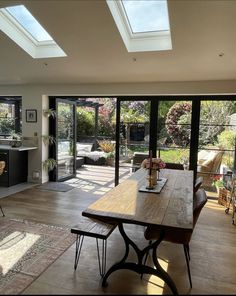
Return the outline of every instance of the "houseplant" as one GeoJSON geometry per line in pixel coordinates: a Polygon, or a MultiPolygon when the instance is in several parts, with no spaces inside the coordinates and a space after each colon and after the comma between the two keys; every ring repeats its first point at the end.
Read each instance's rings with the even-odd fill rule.
{"type": "Polygon", "coordinates": [[[57,164],[56,160],[52,158],[49,158],[44,161],[43,162],[43,169],[48,172],[53,170],[56,166],[57,164]]]}
{"type": "Polygon", "coordinates": [[[100,140],[102,141],[98,141],[99,146],[102,150],[103,151],[106,153],[106,161],[107,165],[112,165],[110,166],[114,165],[115,147],[115,143],[111,142],[113,141],[107,140],[100,140]]]}
{"type": "Polygon", "coordinates": [[[47,109],[43,109],[43,115],[46,117],[48,117],[52,116],[54,119],[56,116],[56,111],[51,108],[47,109]]]}

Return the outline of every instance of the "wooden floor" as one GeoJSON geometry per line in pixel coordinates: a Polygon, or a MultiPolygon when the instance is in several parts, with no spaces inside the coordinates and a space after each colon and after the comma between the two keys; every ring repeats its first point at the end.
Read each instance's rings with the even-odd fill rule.
{"type": "MultiPolygon", "coordinates": [[[[225,208],[217,204],[216,200],[209,199],[199,218],[198,223],[194,231],[190,245],[190,251],[191,259],[190,263],[193,283],[193,288],[189,289],[189,284],[184,254],[182,246],[164,242],[160,246],[158,254],[160,262],[172,277],[176,284],[180,294],[236,294],[236,227],[231,222],[231,210],[229,215],[224,213],[225,208]]],[[[85,238],[78,269],[74,272],[73,265],[74,261],[75,245],[73,245],[56,261],[35,281],[22,294],[59,294],[76,295],[95,294],[171,294],[169,288],[157,277],[145,275],[142,281],[136,273],[129,271],[117,271],[108,278],[108,287],[102,288],[99,274],[95,238],[85,238]]],[[[78,184],[73,189],[67,192],[43,191],[36,188],[32,188],[1,199],[1,204],[8,218],[21,218],[51,224],[63,225],[72,227],[80,220],[81,211],[98,198],[105,192],[105,188],[109,189],[112,181],[108,178],[99,188],[99,181],[94,182],[95,176],[93,181],[77,179],[70,183],[78,184]]],[[[107,267],[123,257],[124,245],[118,231],[116,229],[108,239],[107,267]]],[[[148,243],[143,237],[143,227],[128,225],[126,229],[139,246],[144,246],[148,243]]],[[[106,174],[100,171],[100,176],[106,174]]]]}

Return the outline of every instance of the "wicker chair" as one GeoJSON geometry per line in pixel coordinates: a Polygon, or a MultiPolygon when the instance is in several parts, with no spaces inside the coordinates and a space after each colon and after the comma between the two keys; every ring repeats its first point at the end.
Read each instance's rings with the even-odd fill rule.
{"type": "MultiPolygon", "coordinates": [[[[0,161],[0,175],[2,175],[4,171],[6,163],[4,162],[6,161],[0,161]]],[[[5,216],[5,215],[1,206],[0,204],[0,211],[1,211],[3,216],[5,216]]]]}
{"type": "Polygon", "coordinates": [[[198,161],[197,176],[203,178],[202,186],[205,188],[211,188],[212,186],[212,175],[217,174],[219,174],[219,172],[224,152],[222,151],[206,151],[202,150],[201,152],[200,150],[198,157],[198,161]]]}

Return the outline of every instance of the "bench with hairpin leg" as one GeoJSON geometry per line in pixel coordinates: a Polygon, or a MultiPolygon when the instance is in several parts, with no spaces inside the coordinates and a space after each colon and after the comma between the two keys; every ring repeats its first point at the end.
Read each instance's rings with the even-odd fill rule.
{"type": "Polygon", "coordinates": [[[90,219],[85,217],[82,217],[81,221],[71,229],[71,233],[73,233],[77,235],[76,242],[75,259],[74,264],[74,269],[76,270],[78,264],[81,251],[84,238],[84,236],[92,237],[96,238],[97,250],[99,267],[99,271],[102,278],[103,277],[106,271],[106,265],[107,243],[107,239],[116,227],[117,225],[105,223],[102,222],[94,219],[90,219]],[[100,258],[100,255],[98,239],[102,239],[102,258],[100,258]]]}

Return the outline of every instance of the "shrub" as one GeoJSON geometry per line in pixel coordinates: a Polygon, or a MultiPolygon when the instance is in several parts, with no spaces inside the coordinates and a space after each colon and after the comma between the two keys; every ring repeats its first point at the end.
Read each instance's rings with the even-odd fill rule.
{"type": "Polygon", "coordinates": [[[225,149],[234,149],[235,145],[236,133],[236,131],[228,130],[226,130],[222,132],[218,137],[219,146],[221,146],[225,149]]]}
{"type": "Polygon", "coordinates": [[[186,126],[182,126],[178,124],[182,124],[184,119],[185,119],[185,121],[189,119],[189,116],[187,116],[191,111],[192,107],[191,103],[187,102],[177,102],[172,106],[167,114],[166,120],[165,122],[167,131],[170,136],[171,140],[177,145],[182,146],[186,146],[189,144],[190,140],[190,129],[186,128],[186,126]],[[184,118],[182,117],[184,114],[184,118]]]}

